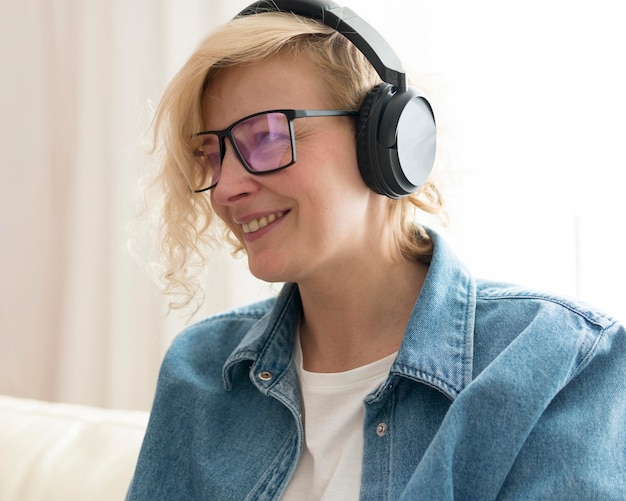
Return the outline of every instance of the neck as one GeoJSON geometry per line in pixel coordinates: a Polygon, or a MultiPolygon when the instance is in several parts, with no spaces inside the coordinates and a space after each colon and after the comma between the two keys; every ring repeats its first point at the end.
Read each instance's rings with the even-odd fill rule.
{"type": "Polygon", "coordinates": [[[399,349],[413,307],[421,289],[427,270],[425,265],[400,259],[357,264],[334,274],[326,280],[318,279],[314,282],[299,283],[303,306],[303,317],[300,331],[304,369],[315,372],[340,372],[367,364],[391,354],[399,349]]]}

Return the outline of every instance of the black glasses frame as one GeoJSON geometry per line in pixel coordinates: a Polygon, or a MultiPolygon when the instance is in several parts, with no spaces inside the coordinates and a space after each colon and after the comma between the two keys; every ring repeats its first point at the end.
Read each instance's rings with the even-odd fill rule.
{"type": "MultiPolygon", "coordinates": [[[[262,175],[279,171],[293,165],[296,161],[296,147],[293,121],[298,118],[315,117],[348,116],[357,116],[360,112],[347,110],[331,110],[275,109],[255,113],[251,115],[241,118],[226,128],[221,130],[207,130],[196,133],[191,137],[199,137],[203,135],[213,134],[217,136],[219,141],[220,155],[220,161],[219,168],[221,173],[222,165],[226,150],[225,140],[228,138],[239,160],[247,172],[256,175],[262,175]],[[239,149],[237,142],[232,134],[233,128],[245,121],[255,117],[272,113],[279,113],[284,115],[288,119],[291,149],[291,156],[292,160],[287,164],[273,169],[262,171],[255,170],[248,163],[239,149]]],[[[199,193],[207,191],[213,188],[218,184],[219,180],[205,188],[192,191],[199,193]]]]}

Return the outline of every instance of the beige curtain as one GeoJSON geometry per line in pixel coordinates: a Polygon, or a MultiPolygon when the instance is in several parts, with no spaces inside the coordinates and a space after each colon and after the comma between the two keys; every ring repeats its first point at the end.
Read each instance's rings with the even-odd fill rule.
{"type": "MultiPolygon", "coordinates": [[[[138,210],[137,182],[148,173],[148,164],[140,143],[150,119],[150,110],[167,81],[205,30],[226,19],[219,2],[135,0],[131,2],[87,0],[0,2],[0,32],[2,80],[0,84],[1,217],[0,344],[0,393],[28,397],[127,408],[148,408],[161,357],[172,336],[185,325],[186,317],[166,315],[166,305],[127,248],[136,227],[129,224],[138,210]]],[[[227,274],[239,267],[227,260],[221,265],[215,264],[221,279],[212,283],[204,312],[222,309],[235,300],[227,274]]]]}
{"type": "MultiPolygon", "coordinates": [[[[187,318],[166,314],[166,305],[128,249],[128,239],[139,235],[129,224],[137,210],[137,184],[150,169],[140,143],[150,118],[150,105],[157,101],[167,81],[206,31],[229,18],[248,1],[186,0],[0,0],[0,234],[0,394],[127,408],[148,409],[163,352],[187,318]]],[[[624,146],[626,107],[622,49],[626,44],[620,11],[610,1],[588,2],[399,1],[345,1],[391,40],[411,70],[419,70],[434,91],[443,136],[442,157],[447,164],[453,224],[447,232],[461,254],[480,275],[526,283],[581,297],[626,319],[626,299],[622,284],[626,281],[623,192],[626,157],[624,146]]],[[[207,302],[199,316],[270,295],[273,289],[248,278],[244,262],[218,255],[207,270],[207,302]]]]}

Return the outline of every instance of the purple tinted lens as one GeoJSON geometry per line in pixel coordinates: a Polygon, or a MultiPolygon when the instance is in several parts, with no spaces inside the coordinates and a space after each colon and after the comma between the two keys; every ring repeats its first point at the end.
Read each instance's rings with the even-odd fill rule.
{"type": "Polygon", "coordinates": [[[286,116],[282,113],[267,113],[252,117],[240,123],[232,129],[232,136],[239,152],[251,170],[258,172],[266,172],[282,168],[292,163],[292,143],[289,122],[286,116]]]}

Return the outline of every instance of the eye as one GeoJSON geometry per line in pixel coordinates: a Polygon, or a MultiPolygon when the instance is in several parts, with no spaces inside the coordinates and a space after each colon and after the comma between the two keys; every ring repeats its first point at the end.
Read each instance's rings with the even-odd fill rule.
{"type": "Polygon", "coordinates": [[[265,131],[255,135],[255,145],[258,147],[274,147],[284,145],[285,143],[290,144],[290,136],[281,132],[275,131],[265,131]]]}

